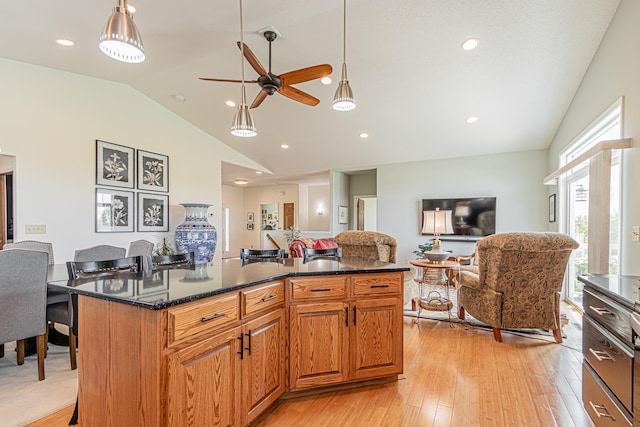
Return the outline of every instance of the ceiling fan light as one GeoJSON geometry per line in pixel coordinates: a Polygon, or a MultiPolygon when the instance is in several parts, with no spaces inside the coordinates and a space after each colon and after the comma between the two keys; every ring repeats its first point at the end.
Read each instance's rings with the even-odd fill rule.
{"type": "Polygon", "coordinates": [[[348,80],[344,79],[339,82],[338,88],[335,93],[333,101],[333,109],[340,111],[348,111],[353,109],[357,106],[350,86],[348,80]]]}
{"type": "Polygon", "coordinates": [[[252,120],[249,110],[249,108],[246,104],[238,105],[238,109],[234,117],[231,128],[231,134],[235,136],[242,137],[252,137],[257,135],[257,132],[252,120]]]}
{"type": "Polygon", "coordinates": [[[112,58],[123,62],[132,63],[139,63],[144,61],[145,57],[142,39],[137,27],[133,21],[131,13],[127,9],[126,0],[119,0],[105,26],[99,41],[99,46],[102,52],[112,58]]]}

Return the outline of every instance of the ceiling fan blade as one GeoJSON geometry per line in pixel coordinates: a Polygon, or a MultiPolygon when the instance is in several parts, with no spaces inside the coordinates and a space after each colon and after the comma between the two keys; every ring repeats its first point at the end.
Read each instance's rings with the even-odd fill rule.
{"type": "MultiPolygon", "coordinates": [[[[255,55],[248,46],[244,43],[244,56],[257,73],[262,76],[269,77],[269,75],[255,55]]],[[[243,42],[242,44],[239,40],[237,43],[238,47],[242,49],[243,42]]]]}
{"type": "MultiPolygon", "coordinates": [[[[199,78],[200,80],[209,81],[221,82],[225,82],[242,83],[242,80],[227,79],[207,78],[199,78]]],[[[246,80],[243,82],[248,83],[257,83],[257,80],[246,80]]]]}
{"type": "Polygon", "coordinates": [[[295,88],[288,86],[283,86],[277,91],[284,96],[294,100],[310,106],[316,106],[320,101],[316,98],[305,92],[295,88]]]}
{"type": "Polygon", "coordinates": [[[256,108],[266,99],[268,95],[264,90],[260,90],[250,107],[251,109],[256,108]]]}
{"type": "Polygon", "coordinates": [[[290,85],[304,82],[327,76],[332,73],[332,66],[328,64],[322,64],[292,71],[279,75],[279,77],[282,81],[284,85],[290,85]]]}

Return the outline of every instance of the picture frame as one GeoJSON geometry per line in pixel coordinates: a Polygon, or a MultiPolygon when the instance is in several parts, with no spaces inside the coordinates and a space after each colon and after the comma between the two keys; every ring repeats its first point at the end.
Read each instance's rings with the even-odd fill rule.
{"type": "Polygon", "coordinates": [[[254,213],[252,212],[248,212],[247,217],[247,222],[252,223],[250,222],[254,222],[254,213]]]}
{"type": "Polygon", "coordinates": [[[348,207],[346,206],[338,206],[338,223],[341,224],[347,224],[348,222],[348,207]]]}
{"type": "Polygon", "coordinates": [[[135,151],[133,148],[107,142],[106,141],[96,140],[96,185],[109,186],[134,189],[135,163],[134,155],[135,151]]]}
{"type": "Polygon", "coordinates": [[[103,188],[96,188],[95,223],[95,233],[123,232],[134,232],[134,214],[135,210],[134,193],[129,191],[116,190],[103,188]]]}
{"type": "Polygon", "coordinates": [[[138,192],[138,197],[137,232],[165,232],[169,231],[169,194],[147,193],[138,192]]]}
{"type": "Polygon", "coordinates": [[[252,223],[248,223],[247,226],[247,230],[254,230],[254,224],[252,223]]]}
{"type": "Polygon", "coordinates": [[[167,155],[158,154],[142,150],[137,150],[137,166],[138,176],[137,181],[139,190],[165,192],[169,192],[169,159],[167,155]]]}
{"type": "Polygon", "coordinates": [[[160,270],[158,271],[153,271],[143,280],[138,281],[138,285],[137,294],[140,295],[150,294],[154,294],[165,291],[169,290],[169,271],[160,270]]]}
{"type": "Polygon", "coordinates": [[[556,195],[555,193],[549,196],[549,222],[551,223],[556,222],[556,195]]]}

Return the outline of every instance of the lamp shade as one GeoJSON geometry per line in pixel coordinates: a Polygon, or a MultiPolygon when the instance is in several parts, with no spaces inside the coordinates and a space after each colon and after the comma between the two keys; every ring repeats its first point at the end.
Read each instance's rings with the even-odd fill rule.
{"type": "Polygon", "coordinates": [[[231,131],[232,135],[242,137],[251,137],[256,136],[257,132],[250,114],[248,105],[243,104],[238,106],[238,109],[232,123],[231,131]]]}
{"type": "Polygon", "coordinates": [[[452,210],[441,210],[437,209],[435,210],[423,211],[423,224],[422,233],[427,234],[431,233],[436,234],[453,234],[452,217],[452,210]]]}
{"type": "Polygon", "coordinates": [[[143,62],[145,58],[144,49],[141,36],[132,18],[131,14],[126,7],[126,1],[120,0],[107,22],[100,38],[99,45],[101,51],[110,57],[123,62],[132,63],[138,63],[143,62]]]}

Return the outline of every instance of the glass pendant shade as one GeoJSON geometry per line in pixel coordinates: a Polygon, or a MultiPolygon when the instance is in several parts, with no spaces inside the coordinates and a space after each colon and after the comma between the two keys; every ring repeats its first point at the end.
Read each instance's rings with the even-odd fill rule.
{"type": "Polygon", "coordinates": [[[123,62],[132,63],[138,63],[143,62],[145,58],[144,49],[141,36],[134,22],[131,14],[127,9],[125,0],[119,0],[110,17],[107,22],[100,38],[99,46],[102,52],[112,58],[123,62]]]}

